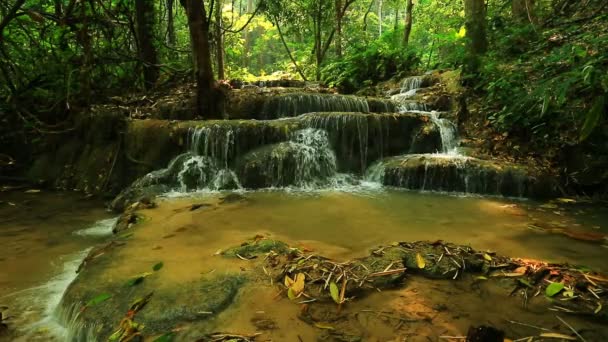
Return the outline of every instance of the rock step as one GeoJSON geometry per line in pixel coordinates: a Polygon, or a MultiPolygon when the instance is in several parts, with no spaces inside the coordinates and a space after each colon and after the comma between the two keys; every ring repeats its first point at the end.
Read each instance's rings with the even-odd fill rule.
{"type": "Polygon", "coordinates": [[[225,166],[233,167],[236,160],[251,151],[264,146],[287,141],[294,132],[306,128],[319,128],[327,131],[331,147],[335,151],[339,170],[360,173],[371,163],[380,158],[405,153],[418,153],[435,152],[441,148],[441,140],[438,130],[424,115],[413,113],[396,114],[392,113],[379,114],[369,113],[310,113],[301,116],[276,120],[171,121],[163,120],[124,120],[121,115],[91,115],[81,119],[79,133],[66,140],[59,140],[54,144],[49,144],[49,153],[42,155],[32,163],[29,174],[31,180],[46,182],[56,188],[83,190],[90,193],[108,192],[117,193],[135,180],[152,171],[166,168],[171,160],[182,153],[193,150],[199,154],[212,157],[225,166]]]}
{"type": "Polygon", "coordinates": [[[557,192],[555,179],[548,177],[543,172],[520,165],[495,161],[489,161],[469,157],[435,154],[414,154],[388,158],[382,161],[376,168],[376,177],[385,185],[410,189],[498,195],[513,197],[520,197],[541,198],[555,196],[557,192]]]}

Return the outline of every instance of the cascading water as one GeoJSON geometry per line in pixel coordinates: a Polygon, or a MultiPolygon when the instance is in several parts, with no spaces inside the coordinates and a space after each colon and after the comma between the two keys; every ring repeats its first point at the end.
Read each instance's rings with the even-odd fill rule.
{"type": "Polygon", "coordinates": [[[440,117],[440,113],[435,111],[419,111],[403,110],[405,111],[417,113],[427,115],[432,122],[436,125],[440,133],[442,144],[442,153],[449,155],[458,156],[457,145],[458,144],[457,137],[457,128],[450,120],[440,117]]]}
{"type": "Polygon", "coordinates": [[[404,79],[401,83],[401,93],[405,93],[412,90],[416,90],[422,87],[423,82],[424,78],[423,76],[411,76],[413,77],[408,77],[404,79]]]}
{"type": "Polygon", "coordinates": [[[305,113],[318,112],[353,112],[370,113],[370,108],[367,99],[350,96],[327,94],[318,94],[296,93],[282,95],[269,98],[264,104],[263,113],[263,118],[267,119],[287,117],[294,117],[305,113]]]}
{"type": "Polygon", "coordinates": [[[313,188],[328,184],[328,180],[337,174],[336,157],[330,145],[327,132],[319,129],[307,128],[293,133],[289,141],[274,145],[269,148],[264,148],[251,154],[250,158],[241,169],[241,173],[247,182],[253,177],[264,182],[265,187],[273,187],[294,186],[304,188],[313,188]]]}

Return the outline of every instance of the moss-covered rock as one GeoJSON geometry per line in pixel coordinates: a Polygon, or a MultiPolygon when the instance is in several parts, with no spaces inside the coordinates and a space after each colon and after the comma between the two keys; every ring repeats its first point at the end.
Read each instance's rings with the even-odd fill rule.
{"type": "Polygon", "coordinates": [[[289,246],[286,244],[280,241],[268,239],[260,239],[250,242],[246,242],[239,246],[230,248],[222,252],[222,256],[235,258],[239,256],[245,258],[249,258],[260,255],[268,253],[272,251],[282,254],[283,253],[287,253],[289,250],[289,246]]]}
{"type": "Polygon", "coordinates": [[[414,154],[388,158],[383,162],[385,169],[382,184],[411,189],[503,195],[504,196],[533,197],[550,197],[556,194],[555,183],[553,179],[536,170],[520,165],[502,162],[490,161],[467,157],[459,156],[428,154],[414,154]]]}
{"type": "MultiPolygon", "coordinates": [[[[134,287],[126,285],[123,280],[101,278],[95,274],[95,270],[91,269],[81,273],[64,294],[61,305],[60,318],[66,326],[71,326],[72,339],[81,340],[105,340],[114,332],[134,301],[153,292],[150,302],[133,318],[137,323],[145,325],[145,335],[158,335],[174,329],[177,325],[192,321],[203,322],[214,317],[231,305],[237,296],[240,288],[246,284],[248,278],[239,274],[221,274],[169,288],[158,289],[149,284],[153,281],[147,280],[134,287]],[[86,304],[105,293],[111,297],[106,300],[92,305],[86,304]]],[[[98,264],[96,269],[103,266],[98,264]]]]}

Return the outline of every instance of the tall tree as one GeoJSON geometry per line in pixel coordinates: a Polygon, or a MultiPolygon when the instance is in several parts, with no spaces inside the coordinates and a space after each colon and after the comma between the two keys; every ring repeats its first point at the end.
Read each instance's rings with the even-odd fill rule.
{"type": "Polygon", "coordinates": [[[175,0],[166,0],[167,19],[167,23],[166,42],[169,47],[174,48],[176,43],[176,37],[174,20],[174,6],[175,0]]]}
{"type": "Polygon", "coordinates": [[[225,55],[224,42],[224,34],[222,20],[222,12],[223,4],[222,0],[216,0],[215,19],[215,28],[216,48],[217,70],[217,77],[221,80],[225,79],[225,74],[224,59],[225,55]]]}
{"type": "Polygon", "coordinates": [[[405,26],[403,40],[403,44],[405,48],[407,48],[409,43],[409,40],[412,28],[413,20],[413,19],[412,15],[414,3],[413,5],[413,0],[406,0],[406,9],[405,26]]]}
{"type": "Polygon", "coordinates": [[[484,0],[464,0],[466,36],[468,40],[468,46],[469,52],[473,55],[477,55],[484,54],[487,50],[486,21],[486,5],[484,0]]]}
{"type": "Polygon", "coordinates": [[[198,115],[207,118],[222,118],[223,114],[223,94],[215,82],[212,66],[209,38],[210,28],[210,19],[207,15],[203,0],[179,0],[186,11],[193,56],[194,54],[194,67],[197,86],[197,109],[198,115]]]}
{"type": "Polygon", "coordinates": [[[357,0],[335,0],[335,18],[336,22],[335,33],[335,42],[336,56],[341,57],[342,55],[342,28],[343,20],[350,5],[354,3],[357,0]]]}
{"type": "Polygon", "coordinates": [[[383,21],[383,0],[378,0],[378,24],[379,36],[383,35],[382,34],[383,29],[382,25],[383,21]]]}
{"type": "Polygon", "coordinates": [[[147,90],[153,87],[159,75],[159,71],[157,53],[153,38],[154,26],[154,18],[155,14],[154,5],[154,1],[150,0],[136,0],[135,3],[137,29],[138,49],[140,61],[143,65],[143,69],[144,85],[147,90]]]}
{"type": "Polygon", "coordinates": [[[336,56],[340,58],[342,57],[342,4],[342,0],[335,0],[336,27],[336,35],[335,44],[336,56]]]}

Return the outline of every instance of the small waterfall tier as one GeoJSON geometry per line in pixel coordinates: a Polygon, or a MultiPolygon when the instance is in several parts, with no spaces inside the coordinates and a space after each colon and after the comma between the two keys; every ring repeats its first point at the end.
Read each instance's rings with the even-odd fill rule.
{"type": "Polygon", "coordinates": [[[370,99],[352,96],[328,94],[300,93],[291,93],[270,97],[265,101],[262,112],[262,119],[271,119],[287,117],[294,117],[302,114],[314,112],[358,112],[362,113],[379,112],[394,112],[397,107],[389,101],[384,101],[380,99],[370,99]]]}
{"type": "Polygon", "coordinates": [[[287,186],[308,187],[317,188],[328,184],[328,180],[337,173],[336,157],[330,145],[327,132],[323,130],[311,128],[308,128],[294,132],[290,140],[272,145],[268,145],[252,151],[244,156],[237,167],[239,177],[245,186],[249,188],[283,187],[287,186]]]}
{"type": "Polygon", "coordinates": [[[374,180],[386,185],[415,190],[421,190],[499,195],[515,197],[541,197],[555,194],[554,183],[550,178],[544,177],[539,173],[519,165],[495,162],[457,155],[433,154],[412,154],[388,158],[371,167],[366,174],[370,180],[374,180]]]}
{"type": "Polygon", "coordinates": [[[441,134],[425,115],[414,113],[377,114],[372,113],[328,112],[305,114],[297,117],[263,121],[245,120],[182,122],[174,125],[158,126],[145,121],[136,124],[158,127],[151,133],[128,142],[126,148],[128,154],[140,160],[150,160],[158,157],[158,150],[149,147],[161,142],[178,145],[171,148],[162,145],[161,151],[174,151],[174,157],[166,165],[139,178],[117,196],[111,206],[119,211],[127,204],[142,198],[171,191],[186,192],[199,190],[212,191],[237,189],[242,187],[251,189],[290,186],[307,187],[327,187],[338,174],[362,175],[369,165],[379,159],[404,153],[432,153],[441,149],[441,134]]]}

